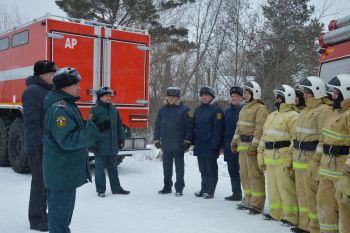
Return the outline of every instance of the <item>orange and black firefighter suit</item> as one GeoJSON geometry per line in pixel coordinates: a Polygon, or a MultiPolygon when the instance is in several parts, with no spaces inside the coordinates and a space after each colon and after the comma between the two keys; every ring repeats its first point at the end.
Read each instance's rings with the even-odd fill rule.
{"type": "Polygon", "coordinates": [[[335,110],[333,114],[328,118],[323,126],[320,141],[322,143],[323,149],[322,157],[314,155],[316,162],[320,161],[321,166],[319,172],[320,181],[317,196],[317,207],[321,233],[327,233],[350,232],[350,159],[348,159],[350,142],[350,99],[341,101],[341,109],[335,110]],[[338,181],[338,201],[335,197],[335,188],[338,181]],[[339,217],[342,217],[343,221],[339,221],[343,224],[338,225],[339,217]],[[341,171],[344,166],[344,173],[341,171]],[[340,209],[345,210],[342,213],[340,209]]]}
{"type": "Polygon", "coordinates": [[[295,137],[295,128],[299,113],[295,110],[298,110],[295,105],[291,104],[282,103],[277,111],[275,111],[269,115],[264,125],[263,133],[258,150],[258,163],[261,170],[263,170],[266,166],[267,183],[267,187],[269,202],[270,216],[276,220],[284,220],[294,225],[298,225],[298,209],[296,197],[295,183],[294,178],[291,173],[285,173],[283,169],[283,165],[287,158],[289,150],[293,150],[290,146],[293,138],[295,137]]]}
{"type": "Polygon", "coordinates": [[[259,100],[253,100],[245,105],[240,112],[236,130],[231,145],[232,150],[239,152],[240,175],[244,193],[243,204],[245,207],[253,209],[258,212],[262,213],[265,201],[265,181],[263,172],[259,169],[257,161],[257,148],[259,144],[263,129],[263,126],[269,113],[265,105],[259,100]]]}
{"type": "Polygon", "coordinates": [[[322,101],[323,100],[312,97],[306,101],[306,107],[301,112],[297,121],[295,132],[297,133],[294,141],[293,139],[293,145],[294,149],[290,156],[286,161],[284,165],[284,169],[292,167],[295,172],[296,191],[299,215],[299,223],[298,227],[303,230],[313,233],[319,233],[320,229],[318,220],[316,195],[318,187],[318,179],[317,172],[319,165],[317,161],[314,161],[314,158],[320,155],[322,151],[321,145],[318,145],[322,126],[327,118],[333,113],[333,109],[322,101]]]}

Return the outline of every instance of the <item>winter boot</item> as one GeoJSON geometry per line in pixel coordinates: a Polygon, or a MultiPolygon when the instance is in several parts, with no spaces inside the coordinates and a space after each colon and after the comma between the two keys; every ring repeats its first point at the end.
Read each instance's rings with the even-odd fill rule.
{"type": "Polygon", "coordinates": [[[183,192],[181,191],[177,191],[175,194],[175,196],[179,197],[182,196],[183,196],[183,192]]]}
{"type": "Polygon", "coordinates": [[[214,194],[204,193],[203,194],[203,198],[206,199],[210,199],[214,198],[214,194]]]}
{"type": "Polygon", "coordinates": [[[301,229],[297,226],[293,227],[291,229],[292,232],[297,233],[309,233],[311,232],[307,231],[301,229]]]}
{"type": "Polygon", "coordinates": [[[41,223],[40,223],[33,225],[31,223],[30,228],[32,230],[34,230],[44,232],[48,232],[48,224],[47,222],[43,222],[41,223]]]}
{"type": "Polygon", "coordinates": [[[164,187],[162,190],[158,191],[158,194],[168,194],[172,193],[172,190],[164,187]]]}
{"type": "Polygon", "coordinates": [[[295,227],[296,225],[287,220],[283,219],[280,220],[282,226],[291,227],[295,227]]]}
{"type": "Polygon", "coordinates": [[[246,207],[242,202],[241,204],[237,204],[236,209],[241,210],[247,210],[250,208],[246,207]]]}
{"type": "Polygon", "coordinates": [[[237,195],[233,194],[231,195],[226,197],[223,199],[230,201],[241,201],[242,200],[242,196],[241,195],[237,195]]]}
{"type": "Polygon", "coordinates": [[[193,194],[198,197],[203,197],[204,192],[200,191],[198,191],[193,194]]]}
{"type": "Polygon", "coordinates": [[[98,197],[104,198],[105,197],[105,193],[98,193],[98,197]]]}
{"type": "Polygon", "coordinates": [[[263,213],[263,220],[271,221],[270,220],[276,221],[276,219],[275,219],[269,214],[267,214],[263,213]]]}
{"type": "Polygon", "coordinates": [[[254,215],[261,214],[261,212],[253,208],[249,208],[249,210],[248,214],[250,215],[254,215]]]}
{"type": "Polygon", "coordinates": [[[121,188],[116,191],[111,193],[115,194],[119,194],[126,195],[130,194],[130,191],[125,190],[122,188],[121,188]]]}

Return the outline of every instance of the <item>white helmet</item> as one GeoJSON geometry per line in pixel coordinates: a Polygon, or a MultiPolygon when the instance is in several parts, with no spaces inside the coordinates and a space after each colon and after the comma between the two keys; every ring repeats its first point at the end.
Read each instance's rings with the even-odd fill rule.
{"type": "Polygon", "coordinates": [[[320,77],[316,76],[310,76],[306,78],[305,78],[300,81],[299,86],[300,87],[304,89],[308,89],[312,91],[313,95],[316,99],[320,99],[323,97],[327,96],[325,83],[320,77]]]}
{"type": "Polygon", "coordinates": [[[247,83],[243,85],[244,91],[248,89],[252,94],[253,95],[253,99],[258,100],[262,99],[261,98],[261,90],[260,86],[257,82],[253,81],[251,81],[247,82],[247,83]]]}
{"type": "Polygon", "coordinates": [[[350,97],[350,74],[338,74],[338,75],[329,81],[326,85],[331,88],[334,88],[340,91],[344,99],[349,99],[350,97]]]}
{"type": "Polygon", "coordinates": [[[288,104],[295,104],[296,95],[295,92],[294,88],[288,85],[282,85],[278,87],[274,90],[275,96],[280,95],[285,99],[285,103],[288,104]]]}

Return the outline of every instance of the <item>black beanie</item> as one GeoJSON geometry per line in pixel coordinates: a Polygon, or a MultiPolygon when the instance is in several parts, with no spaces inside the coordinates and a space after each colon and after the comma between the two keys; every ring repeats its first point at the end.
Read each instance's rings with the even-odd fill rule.
{"type": "Polygon", "coordinates": [[[56,67],[55,63],[47,60],[38,60],[34,65],[34,69],[33,67],[34,73],[35,77],[36,76],[52,72],[56,72],[57,71],[57,67],[56,67]]]}

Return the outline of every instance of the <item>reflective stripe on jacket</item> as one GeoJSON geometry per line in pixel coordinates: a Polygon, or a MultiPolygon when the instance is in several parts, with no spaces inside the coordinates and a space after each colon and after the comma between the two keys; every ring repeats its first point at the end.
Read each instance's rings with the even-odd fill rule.
{"type": "Polygon", "coordinates": [[[263,105],[260,101],[256,100],[252,100],[252,101],[246,104],[241,110],[237,124],[237,127],[232,142],[239,144],[239,152],[246,149],[242,147],[246,147],[250,144],[256,147],[258,147],[261,136],[262,136],[263,126],[267,117],[269,113],[267,107],[263,105]],[[253,139],[251,143],[243,143],[239,140],[240,135],[252,135],[253,139]]]}
{"type": "Polygon", "coordinates": [[[263,132],[258,149],[258,155],[264,157],[264,163],[267,165],[282,165],[287,156],[288,151],[290,147],[286,147],[278,149],[265,149],[265,142],[290,141],[294,138],[295,134],[295,127],[299,114],[293,109],[293,105],[282,103],[279,111],[275,111],[269,115],[264,125],[263,132]]]}

